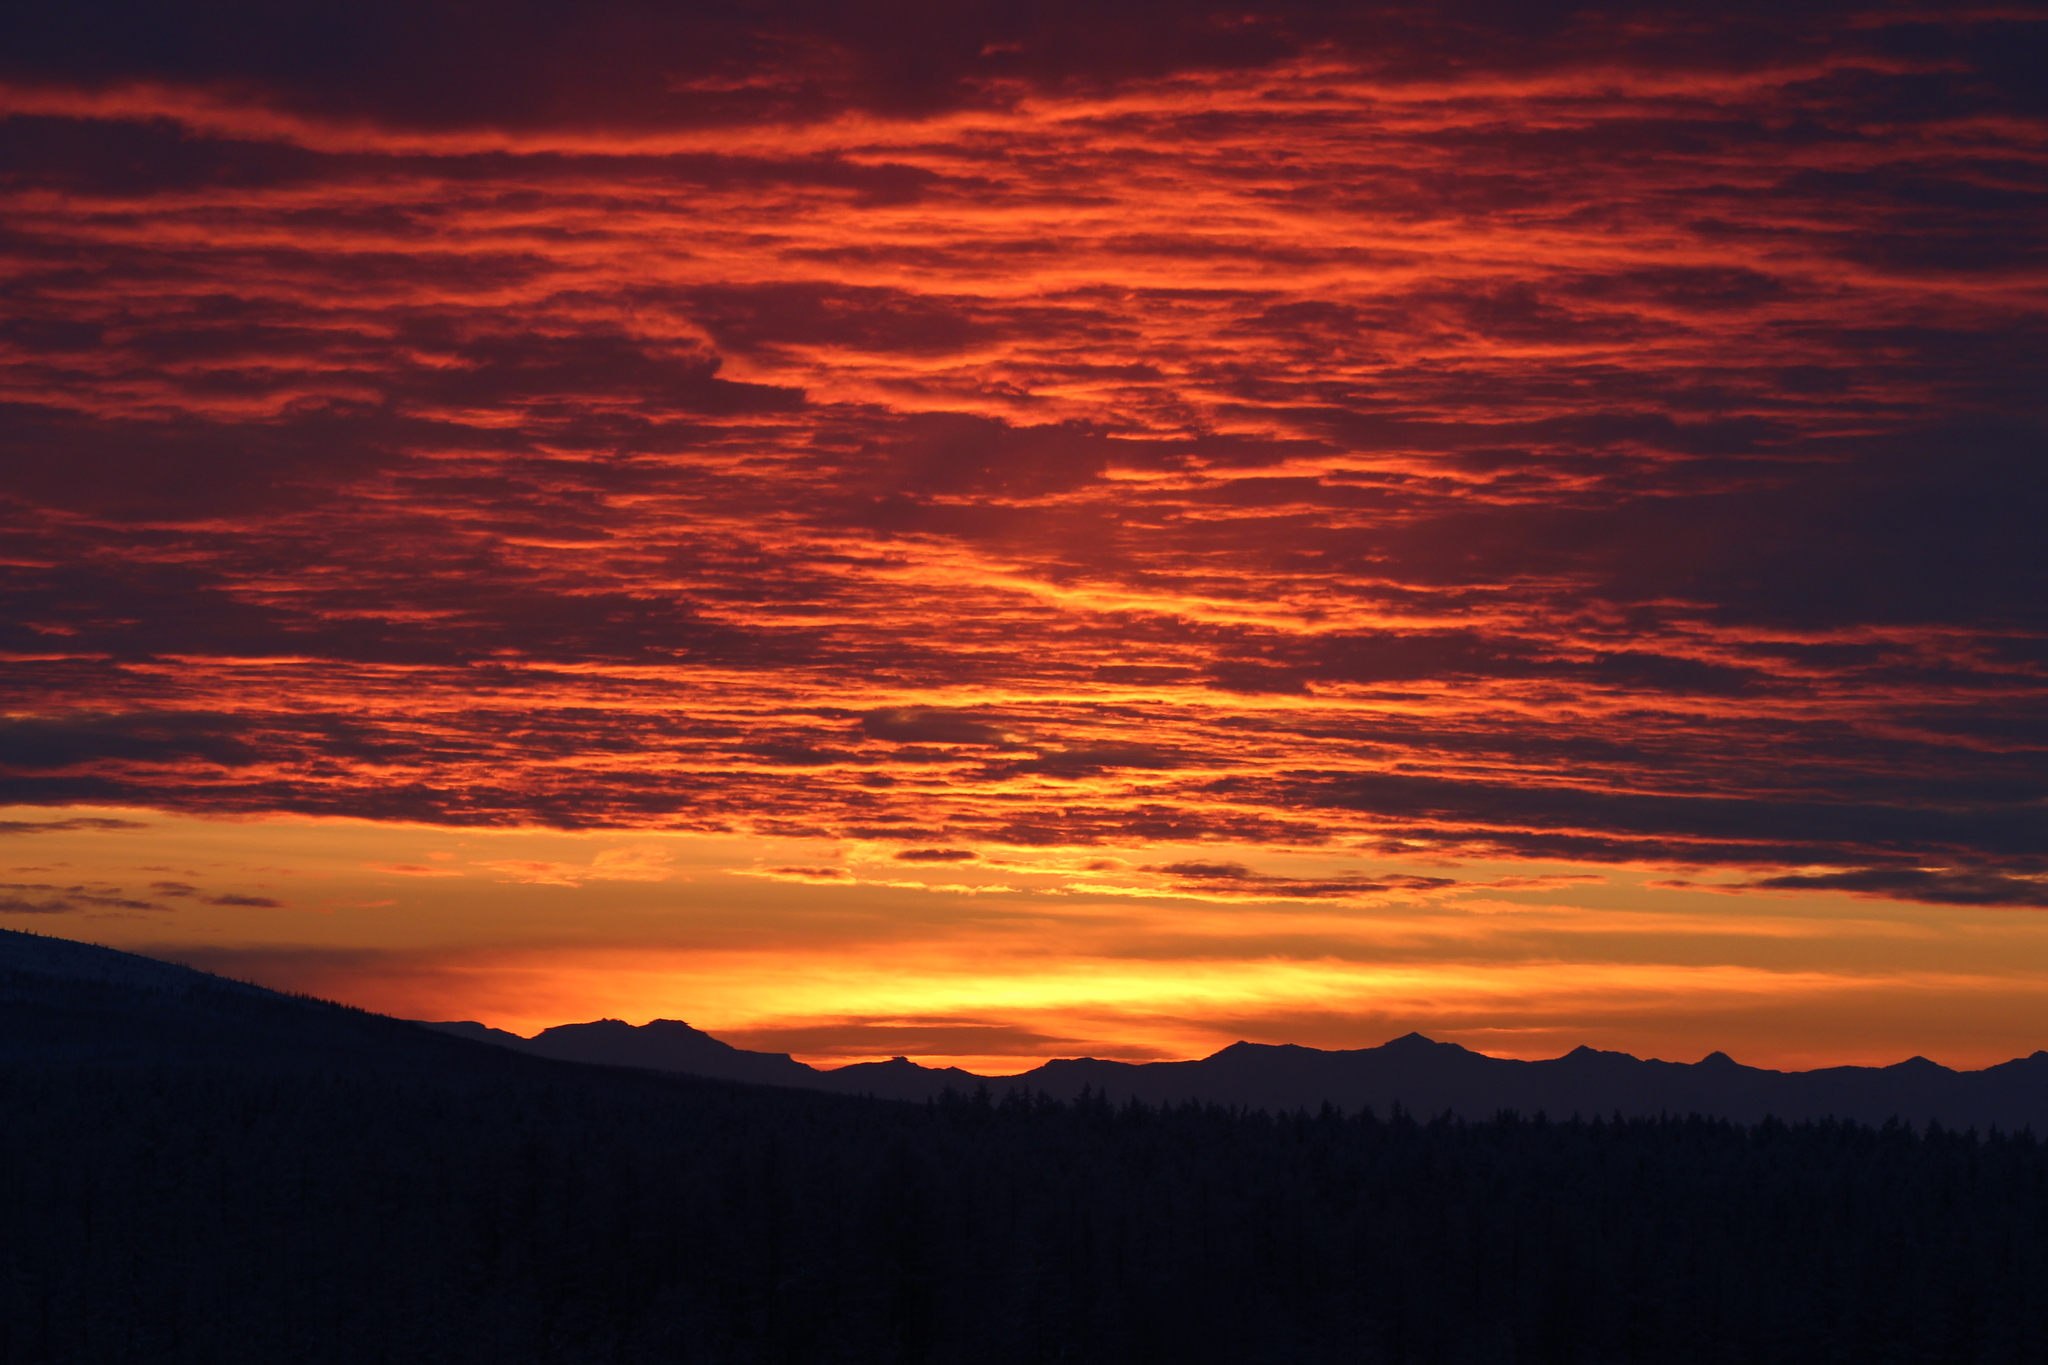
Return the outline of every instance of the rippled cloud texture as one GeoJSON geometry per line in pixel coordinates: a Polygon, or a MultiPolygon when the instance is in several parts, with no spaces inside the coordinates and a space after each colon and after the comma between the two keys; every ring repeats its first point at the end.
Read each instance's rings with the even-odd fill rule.
{"type": "Polygon", "coordinates": [[[1736,6],[1304,5],[1207,13],[1181,4],[671,6],[597,5],[51,6],[0,59],[7,655],[0,797],[16,804],[810,840],[839,856],[749,871],[794,889],[859,879],[844,858],[947,885],[994,858],[1061,853],[1079,884],[1200,904],[1386,904],[1498,880],[1500,862],[1634,870],[1741,902],[1812,894],[2027,913],[2048,906],[2043,240],[2048,204],[2042,7],[1736,6]]]}

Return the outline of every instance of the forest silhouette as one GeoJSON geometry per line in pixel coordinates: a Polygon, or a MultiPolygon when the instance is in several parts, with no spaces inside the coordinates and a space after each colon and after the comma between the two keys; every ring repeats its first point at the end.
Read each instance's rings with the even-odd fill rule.
{"type": "Polygon", "coordinates": [[[0,1357],[13,1362],[903,1362],[1139,1362],[2032,1361],[2048,1325],[2048,1154],[2031,1132],[1960,1132],[1932,1124],[1499,1114],[1480,1120],[1323,1108],[1296,1112],[952,1091],[918,1105],[550,1060],[106,950],[8,932],[0,949],[0,1357]]]}

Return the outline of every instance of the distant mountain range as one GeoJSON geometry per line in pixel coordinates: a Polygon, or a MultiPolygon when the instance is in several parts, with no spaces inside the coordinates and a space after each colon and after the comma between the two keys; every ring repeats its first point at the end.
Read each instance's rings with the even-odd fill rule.
{"type": "Polygon", "coordinates": [[[1779,1072],[1740,1065],[1719,1052],[1690,1065],[1580,1048],[1560,1058],[1532,1062],[1491,1057],[1413,1034],[1373,1048],[1340,1051],[1238,1042],[1202,1060],[1136,1064],[1096,1059],[1055,1060],[1013,1077],[984,1077],[956,1068],[925,1068],[901,1058],[822,1071],[783,1054],[743,1051],[676,1020],[657,1020],[639,1028],[614,1019],[553,1027],[530,1039],[472,1022],[414,1023],[266,989],[138,955],[39,935],[0,930],[0,1061],[13,1054],[146,1057],[171,1051],[259,1058],[274,1066],[403,1060],[406,1065],[487,1069],[508,1051],[561,1062],[635,1068],[729,1081],[921,1102],[946,1090],[1032,1091],[1067,1100],[1087,1090],[1116,1101],[1203,1102],[1276,1111],[1333,1106],[1486,1119],[1504,1110],[1555,1117],[1700,1113],[1741,1121],[1837,1118],[2048,1132],[2048,1050],[1978,1071],[1957,1071],[1918,1057],[1890,1066],[1779,1072]]]}
{"type": "Polygon", "coordinates": [[[551,1027],[531,1039],[471,1022],[432,1023],[428,1027],[554,1059],[686,1073],[732,1080],[923,1102],[947,1089],[1029,1090],[1068,1100],[1087,1089],[1118,1102],[1131,1098],[1154,1104],[1198,1101],[1279,1111],[1333,1105],[1351,1112],[1366,1105],[1383,1114],[1396,1105],[1422,1117],[1449,1112],[1484,1119],[1504,1110],[1558,1117],[1703,1113],[1737,1120],[1846,1118],[1880,1124],[1889,1119],[1948,1126],[2048,1131],[2048,1050],[1978,1071],[1956,1071],[1918,1056],[1889,1067],[1838,1067],[1802,1072],[1780,1072],[1741,1065],[1719,1051],[1692,1065],[1582,1048],[1542,1062],[1495,1058],[1413,1033],[1377,1047],[1339,1051],[1238,1042],[1200,1061],[1133,1063],[1093,1059],[1054,1060],[1016,1076],[984,1077],[956,1068],[926,1068],[901,1058],[820,1071],[779,1053],[743,1051],[676,1020],[657,1020],[640,1027],[604,1020],[551,1027]]]}
{"type": "Polygon", "coordinates": [[[1804,1365],[1817,1360],[2029,1362],[2048,1338],[2048,1150],[2031,1136],[1957,1138],[1834,1122],[1766,1130],[1686,1113],[1606,1124],[1491,1117],[1498,1103],[1554,1114],[1663,1106],[1741,1115],[1821,1109],[2012,1125],[2039,1111],[2041,1059],[1962,1075],[1926,1064],[1781,1077],[1716,1060],[1685,1068],[1584,1051],[1546,1063],[1507,1063],[1415,1037],[1351,1053],[1238,1045],[1196,1063],[1061,1062],[927,1105],[827,1092],[832,1088],[910,1095],[980,1078],[896,1062],[824,1072],[729,1046],[681,1023],[571,1025],[526,1040],[468,1024],[437,1029],[83,944],[0,931],[0,1360],[9,1365],[332,1365],[424,1361],[445,1365],[771,1365],[789,1361],[1108,1365],[1445,1365],[1449,1362],[1804,1365]],[[1070,1103],[1000,1093],[1017,1085],[1294,1108],[1327,1097],[1373,1114],[1070,1103]],[[1455,1106],[1483,1122],[1416,1121],[1455,1106]]]}

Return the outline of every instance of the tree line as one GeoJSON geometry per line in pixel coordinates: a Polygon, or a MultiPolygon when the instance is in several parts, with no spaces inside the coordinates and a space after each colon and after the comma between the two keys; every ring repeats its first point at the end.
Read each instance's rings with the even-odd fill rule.
{"type": "Polygon", "coordinates": [[[1393,1113],[1267,1112],[981,1092],[912,1105],[551,1063],[452,1041],[433,1058],[170,1049],[86,1056],[19,1050],[0,1065],[0,1358],[20,1365],[330,1363],[827,1365],[952,1363],[1595,1365],[1600,1362],[2029,1362],[2048,1338],[2048,1152],[2033,1136],[1832,1122],[1742,1124],[1695,1117],[1459,1120],[1393,1113]]]}

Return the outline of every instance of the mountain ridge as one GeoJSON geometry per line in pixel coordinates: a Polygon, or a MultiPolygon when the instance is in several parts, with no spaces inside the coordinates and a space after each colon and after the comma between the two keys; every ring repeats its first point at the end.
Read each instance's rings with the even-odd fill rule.
{"type": "Polygon", "coordinates": [[[1014,1076],[983,1076],[957,1068],[928,1068],[902,1058],[820,1070],[781,1054],[735,1048],[678,1020],[656,1020],[642,1026],[603,1020],[552,1027],[528,1040],[472,1022],[425,1025],[534,1052],[539,1055],[911,1101],[931,1100],[946,1090],[1021,1090],[1069,1100],[1086,1091],[1116,1102],[1205,1102],[1279,1111],[1332,1106],[1484,1118],[1506,1111],[1557,1117],[1702,1113],[1743,1121],[1830,1119],[2048,1131],[2048,1049],[1975,1071],[1957,1071],[1918,1055],[1885,1067],[1842,1066],[1790,1073],[1748,1066],[1717,1049],[1695,1063],[1676,1063],[1581,1045],[1559,1057],[1532,1061],[1493,1057],[1413,1031],[1372,1048],[1337,1050],[1239,1040],[1202,1059],[1136,1063],[1094,1058],[1057,1058],[1014,1076]]]}
{"type": "Polygon", "coordinates": [[[409,1065],[470,1066],[508,1055],[919,1103],[951,1091],[1025,1091],[1067,1101],[1084,1093],[1157,1106],[1197,1102],[1282,1113],[1322,1107],[1487,1119],[1505,1111],[1558,1118],[1703,1114],[1744,1123],[1833,1119],[2048,1133],[2048,1050],[1973,1071],[1957,1071],[1918,1055],[1884,1067],[1843,1066],[1788,1073],[1743,1065],[1717,1049],[1695,1063],[1677,1063],[1580,1046],[1559,1057],[1532,1061],[1493,1057],[1413,1032],[1374,1047],[1339,1051],[1239,1040],[1202,1059],[1135,1063],[1085,1057],[1053,1059],[1016,1076],[984,1076],[958,1068],[925,1067],[900,1057],[823,1071],[781,1054],[742,1050],[676,1019],[635,1026],[616,1019],[556,1025],[529,1039],[477,1023],[406,1021],[241,982],[136,954],[12,930],[0,930],[0,1058],[25,1051],[101,1057],[182,1051],[262,1053],[272,1065],[405,1056],[409,1065]]]}

